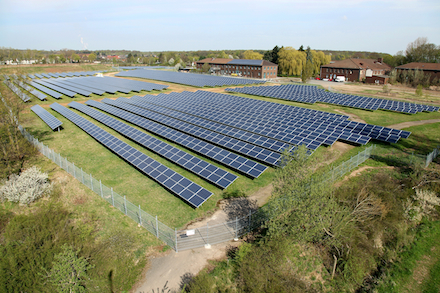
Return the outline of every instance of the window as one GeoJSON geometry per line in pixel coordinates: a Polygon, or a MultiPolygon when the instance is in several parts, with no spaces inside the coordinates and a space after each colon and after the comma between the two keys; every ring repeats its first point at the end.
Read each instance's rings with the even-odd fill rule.
{"type": "Polygon", "coordinates": [[[328,68],[326,68],[326,72],[328,72],[328,68]]]}

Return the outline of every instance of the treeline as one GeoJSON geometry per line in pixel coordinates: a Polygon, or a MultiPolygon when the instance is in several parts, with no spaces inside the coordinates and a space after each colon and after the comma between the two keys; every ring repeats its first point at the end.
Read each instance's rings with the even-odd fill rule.
{"type": "Polygon", "coordinates": [[[349,181],[338,187],[323,183],[321,178],[314,173],[319,159],[315,157],[307,159],[306,150],[300,148],[291,162],[282,169],[278,169],[272,197],[265,209],[269,219],[261,230],[247,237],[247,241],[238,248],[231,248],[228,253],[228,261],[219,262],[189,281],[186,287],[188,292],[374,292],[377,285],[384,281],[380,272],[396,261],[399,253],[406,247],[410,246],[416,238],[417,232],[430,219],[438,219],[440,184],[435,182],[440,176],[439,170],[424,170],[414,165],[406,165],[392,170],[386,169],[369,173],[349,181]]]}

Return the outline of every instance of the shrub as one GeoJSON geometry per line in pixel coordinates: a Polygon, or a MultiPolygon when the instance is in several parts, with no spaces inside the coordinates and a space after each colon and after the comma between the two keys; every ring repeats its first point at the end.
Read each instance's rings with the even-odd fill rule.
{"type": "Polygon", "coordinates": [[[8,181],[6,181],[4,185],[0,187],[0,200],[7,200],[13,202],[18,202],[22,205],[26,205],[33,202],[44,195],[49,193],[52,189],[52,185],[48,181],[48,174],[41,172],[39,168],[34,166],[21,173],[21,175],[11,175],[8,181]]]}
{"type": "Polygon", "coordinates": [[[419,95],[419,97],[423,95],[423,86],[420,84],[418,85],[417,86],[416,92],[415,92],[418,97],[419,95]]]}

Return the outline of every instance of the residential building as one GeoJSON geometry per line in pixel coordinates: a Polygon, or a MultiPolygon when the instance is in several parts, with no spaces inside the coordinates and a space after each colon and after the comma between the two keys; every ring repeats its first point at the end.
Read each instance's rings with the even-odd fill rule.
{"type": "Polygon", "coordinates": [[[278,70],[278,65],[269,61],[265,60],[236,59],[219,58],[205,58],[205,59],[197,61],[196,64],[197,69],[201,69],[205,64],[209,64],[211,68],[211,72],[215,74],[223,75],[238,76],[250,78],[254,78],[267,79],[276,78],[278,70]]]}
{"type": "Polygon", "coordinates": [[[344,76],[346,81],[363,81],[368,77],[377,76],[381,76],[385,75],[393,69],[388,65],[383,62],[383,58],[373,59],[362,59],[350,58],[345,60],[335,61],[321,66],[320,75],[321,79],[327,78],[328,79],[332,79],[338,76],[344,76]]]}

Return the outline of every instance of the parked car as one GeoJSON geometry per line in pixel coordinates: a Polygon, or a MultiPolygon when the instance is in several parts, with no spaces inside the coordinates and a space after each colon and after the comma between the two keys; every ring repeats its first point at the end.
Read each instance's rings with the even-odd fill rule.
{"type": "Polygon", "coordinates": [[[336,82],[345,82],[345,76],[335,76],[337,77],[333,80],[336,82]]]}

